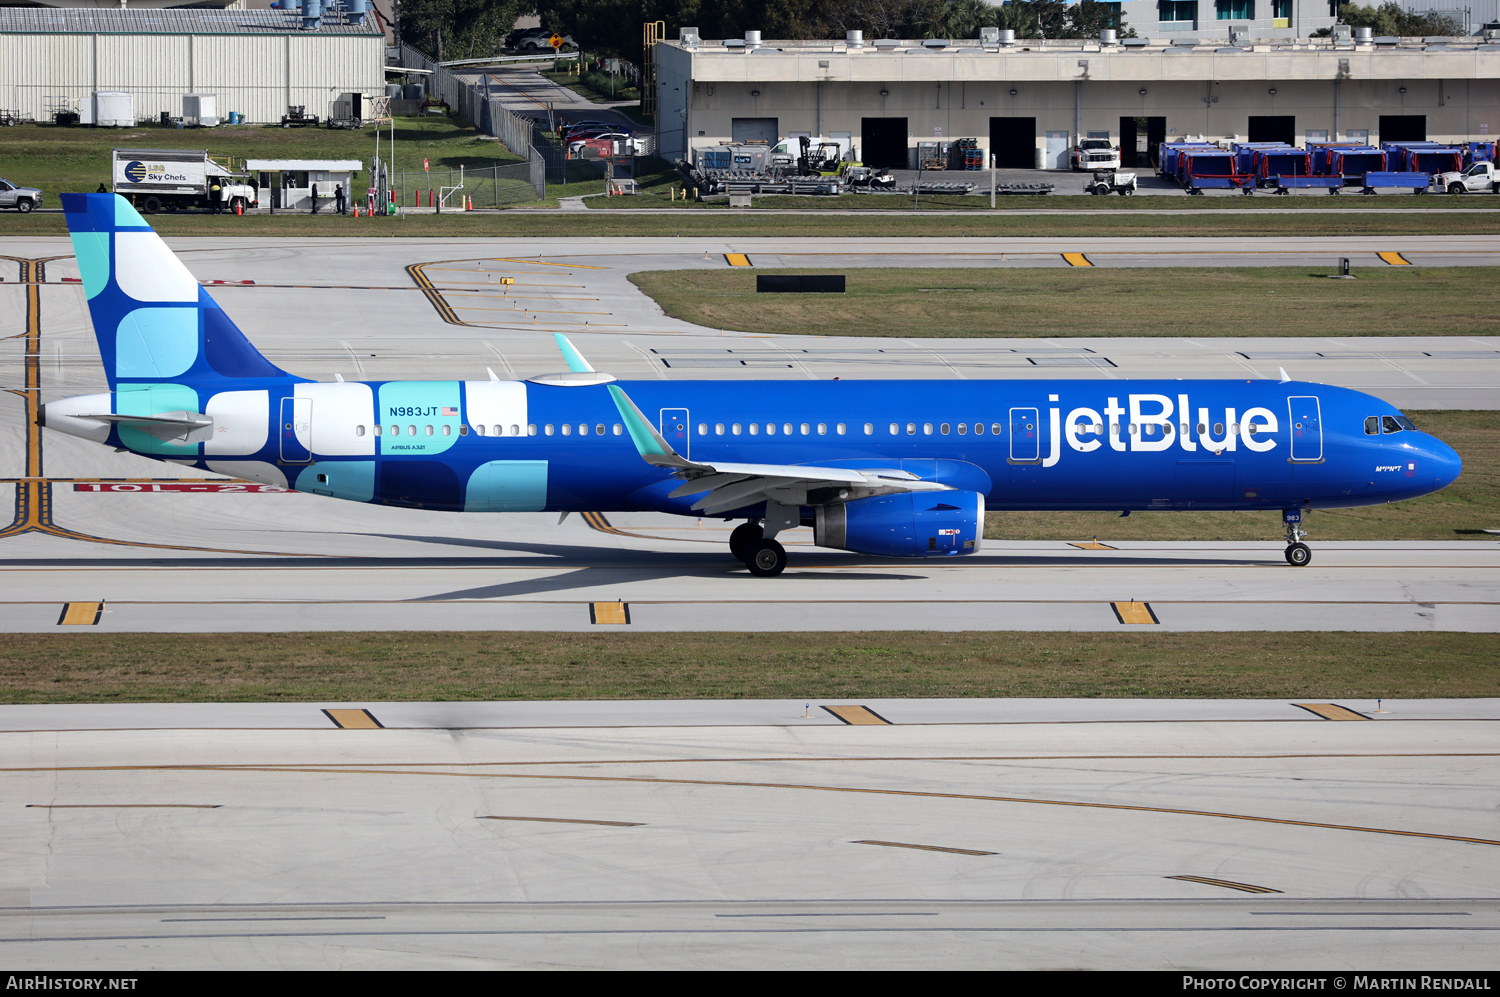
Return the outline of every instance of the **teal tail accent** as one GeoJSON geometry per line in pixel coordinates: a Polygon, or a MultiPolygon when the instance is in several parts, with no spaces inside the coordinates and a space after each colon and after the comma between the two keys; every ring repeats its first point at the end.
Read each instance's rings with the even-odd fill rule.
{"type": "Polygon", "coordinates": [[[62,194],[62,201],[110,390],[129,386],[190,386],[221,391],[230,381],[301,380],[275,366],[261,355],[126,199],[114,194],[62,194]]]}

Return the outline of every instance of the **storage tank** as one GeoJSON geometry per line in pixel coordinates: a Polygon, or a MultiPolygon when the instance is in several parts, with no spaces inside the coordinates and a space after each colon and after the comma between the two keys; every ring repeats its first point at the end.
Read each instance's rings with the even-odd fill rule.
{"type": "Polygon", "coordinates": [[[425,99],[425,85],[421,83],[410,83],[405,85],[404,90],[404,97],[408,100],[421,100],[425,99]]]}
{"type": "Polygon", "coordinates": [[[385,88],[386,98],[396,100],[402,99],[403,93],[403,86],[398,83],[388,83],[385,88]]]}
{"type": "Polygon", "coordinates": [[[93,124],[102,127],[134,127],[135,121],[132,93],[120,91],[94,91],[93,96],[93,124]]]}

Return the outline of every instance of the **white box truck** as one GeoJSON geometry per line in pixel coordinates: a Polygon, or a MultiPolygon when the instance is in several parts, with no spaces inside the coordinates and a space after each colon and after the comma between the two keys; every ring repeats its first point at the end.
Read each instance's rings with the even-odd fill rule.
{"type": "Polygon", "coordinates": [[[215,209],[234,213],[236,208],[247,209],[258,206],[258,187],[246,177],[211,159],[204,150],[179,150],[114,149],[112,155],[112,179],[114,192],[126,197],[137,209],[148,215],[162,210],[215,209]]]}

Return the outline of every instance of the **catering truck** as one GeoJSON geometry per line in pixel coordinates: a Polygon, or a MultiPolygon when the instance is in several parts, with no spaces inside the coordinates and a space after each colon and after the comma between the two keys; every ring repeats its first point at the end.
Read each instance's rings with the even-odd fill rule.
{"type": "Polygon", "coordinates": [[[137,209],[146,214],[191,209],[219,209],[230,213],[258,206],[258,188],[245,176],[210,158],[204,150],[182,150],[114,149],[112,155],[112,173],[113,191],[129,200],[137,209]]]}

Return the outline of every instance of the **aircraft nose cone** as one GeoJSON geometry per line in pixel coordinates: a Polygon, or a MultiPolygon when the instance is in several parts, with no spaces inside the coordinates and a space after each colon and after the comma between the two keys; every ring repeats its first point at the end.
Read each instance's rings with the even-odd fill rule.
{"type": "Polygon", "coordinates": [[[1434,474],[1434,489],[1442,489],[1453,483],[1461,474],[1463,465],[1462,458],[1452,448],[1442,441],[1434,439],[1430,448],[1429,464],[1434,474]]]}

